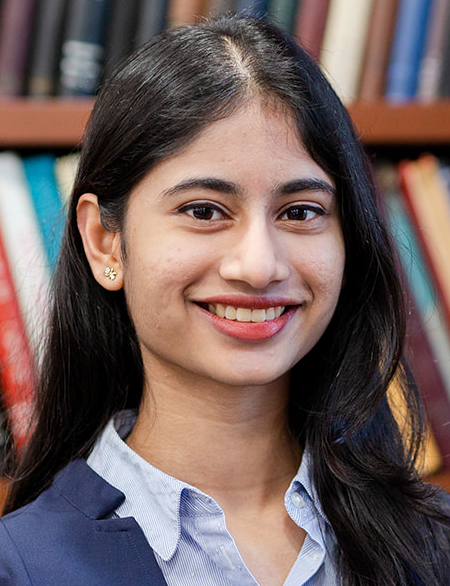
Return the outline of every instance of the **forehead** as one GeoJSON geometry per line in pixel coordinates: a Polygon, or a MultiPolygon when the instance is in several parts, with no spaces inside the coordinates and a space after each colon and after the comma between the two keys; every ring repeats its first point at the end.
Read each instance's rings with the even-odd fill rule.
{"type": "Polygon", "coordinates": [[[280,106],[267,105],[254,101],[226,118],[210,123],[186,146],[178,152],[163,159],[151,170],[143,181],[148,185],[153,180],[156,184],[163,180],[174,183],[192,177],[213,177],[230,180],[250,186],[263,189],[269,186],[270,182],[282,182],[305,176],[321,179],[334,186],[333,180],[310,156],[301,139],[293,116],[280,106]]]}

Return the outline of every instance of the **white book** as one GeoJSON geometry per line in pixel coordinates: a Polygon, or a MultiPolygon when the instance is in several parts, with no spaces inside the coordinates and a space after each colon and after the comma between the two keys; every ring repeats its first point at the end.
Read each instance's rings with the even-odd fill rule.
{"type": "Polygon", "coordinates": [[[36,359],[40,355],[39,349],[45,332],[45,327],[48,314],[48,294],[50,279],[50,271],[42,236],[32,199],[30,195],[21,159],[17,154],[10,152],[0,152],[0,229],[20,309],[31,349],[36,359]]]}
{"type": "Polygon", "coordinates": [[[55,164],[55,173],[60,196],[64,206],[68,205],[75,180],[80,157],[79,153],[71,153],[69,154],[63,155],[57,158],[55,164]]]}
{"type": "Polygon", "coordinates": [[[350,103],[356,99],[359,85],[370,18],[374,0],[331,0],[325,28],[320,58],[320,65],[334,88],[343,101],[350,103]]]}

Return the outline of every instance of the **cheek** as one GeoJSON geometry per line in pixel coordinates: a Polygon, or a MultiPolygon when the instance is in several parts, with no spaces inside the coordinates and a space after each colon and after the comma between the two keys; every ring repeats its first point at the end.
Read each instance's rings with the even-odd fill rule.
{"type": "MultiPolygon", "coordinates": [[[[324,242],[322,246],[310,249],[308,254],[303,258],[303,273],[315,299],[321,298],[323,302],[336,303],[342,287],[343,276],[345,263],[345,253],[343,243],[334,239],[330,242],[324,242]]],[[[302,269],[302,264],[300,264],[300,272],[302,269]]]]}
{"type": "Polygon", "coordinates": [[[147,239],[144,246],[134,246],[131,251],[132,242],[129,246],[130,253],[124,267],[124,289],[128,304],[134,320],[143,316],[150,315],[153,322],[158,319],[156,313],[160,315],[169,312],[176,312],[180,307],[184,292],[203,276],[213,261],[206,247],[192,247],[188,242],[178,243],[161,239],[157,241],[147,239]],[[157,313],[153,310],[157,306],[157,313]]]}

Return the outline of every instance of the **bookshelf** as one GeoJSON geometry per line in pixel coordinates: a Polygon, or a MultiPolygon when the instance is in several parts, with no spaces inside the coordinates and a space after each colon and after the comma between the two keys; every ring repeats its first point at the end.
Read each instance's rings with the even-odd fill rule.
{"type": "MultiPolygon", "coordinates": [[[[39,100],[30,98],[0,99],[0,148],[72,148],[80,142],[93,103],[93,99],[53,99],[39,100]]],[[[366,145],[372,147],[411,145],[445,145],[450,143],[450,100],[426,104],[410,103],[398,105],[381,102],[359,102],[349,106],[350,113],[366,145]]]]}

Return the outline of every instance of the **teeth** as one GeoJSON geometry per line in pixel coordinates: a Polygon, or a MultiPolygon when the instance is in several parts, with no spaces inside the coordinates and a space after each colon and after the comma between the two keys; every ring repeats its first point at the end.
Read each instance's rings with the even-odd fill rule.
{"type": "Polygon", "coordinates": [[[266,313],[265,319],[270,320],[275,318],[276,314],[275,308],[272,307],[265,310],[265,315],[266,313]]]}
{"type": "Polygon", "coordinates": [[[225,306],[221,304],[208,304],[208,310],[219,317],[240,322],[249,322],[260,323],[280,317],[285,309],[285,306],[278,306],[265,309],[236,308],[232,306],[225,306]]]}

